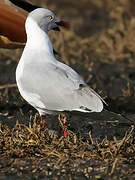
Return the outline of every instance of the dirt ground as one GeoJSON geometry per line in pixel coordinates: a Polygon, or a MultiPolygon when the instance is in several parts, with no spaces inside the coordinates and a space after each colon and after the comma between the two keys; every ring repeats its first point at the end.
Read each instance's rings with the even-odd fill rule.
{"type": "MultiPolygon", "coordinates": [[[[114,179],[114,180],[121,179],[130,180],[135,179],[135,132],[134,128],[135,116],[135,24],[135,1],[131,0],[82,0],[78,1],[64,0],[46,0],[40,3],[41,6],[46,7],[54,11],[59,18],[69,21],[70,25],[70,30],[61,29],[61,32],[50,32],[50,34],[54,49],[59,52],[57,58],[75,69],[95,91],[99,93],[105,100],[108,104],[101,113],[95,113],[87,114],[72,112],[74,113],[67,113],[68,133],[68,138],[63,138],[62,126],[58,120],[58,116],[46,116],[46,129],[43,135],[40,135],[40,119],[36,112],[20,95],[16,86],[15,77],[15,70],[22,52],[22,50],[0,50],[0,180],[29,179],[27,180],[46,179],[59,179],[64,180],[69,179],[74,180],[93,179],[105,180],[114,179]]],[[[37,3],[37,1],[32,2],[37,3]]]]}

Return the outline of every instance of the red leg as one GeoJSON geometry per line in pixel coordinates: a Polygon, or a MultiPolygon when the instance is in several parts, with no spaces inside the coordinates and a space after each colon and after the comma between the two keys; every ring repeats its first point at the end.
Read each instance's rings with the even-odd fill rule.
{"type": "Polygon", "coordinates": [[[67,122],[67,120],[65,114],[62,113],[58,115],[58,119],[61,125],[64,135],[64,137],[67,137],[68,135],[67,130],[68,126],[66,122],[67,122]]]}
{"type": "Polygon", "coordinates": [[[66,131],[67,127],[67,124],[64,124],[64,127],[62,129],[64,133],[64,137],[67,137],[68,136],[66,131]]]}
{"type": "Polygon", "coordinates": [[[42,125],[41,133],[42,135],[45,129],[45,115],[41,115],[41,119],[42,125]]]}

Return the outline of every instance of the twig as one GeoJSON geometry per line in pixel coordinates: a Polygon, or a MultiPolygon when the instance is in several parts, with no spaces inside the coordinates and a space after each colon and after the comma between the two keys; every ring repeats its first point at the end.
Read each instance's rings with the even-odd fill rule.
{"type": "Polygon", "coordinates": [[[8,88],[17,87],[17,84],[15,82],[14,84],[10,84],[2,85],[0,86],[0,90],[3,89],[8,88]]]}
{"type": "Polygon", "coordinates": [[[112,168],[110,175],[112,175],[113,174],[116,167],[116,166],[118,159],[117,157],[113,163],[112,168]]]}
{"type": "Polygon", "coordinates": [[[93,146],[94,142],[93,140],[91,131],[89,131],[89,137],[93,146]]]}

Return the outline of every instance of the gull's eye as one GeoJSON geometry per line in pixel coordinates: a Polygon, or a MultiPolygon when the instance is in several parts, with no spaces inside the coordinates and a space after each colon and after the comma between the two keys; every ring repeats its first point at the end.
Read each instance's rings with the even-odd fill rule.
{"type": "Polygon", "coordinates": [[[51,16],[48,16],[48,20],[52,21],[53,20],[53,16],[49,15],[51,16]]]}

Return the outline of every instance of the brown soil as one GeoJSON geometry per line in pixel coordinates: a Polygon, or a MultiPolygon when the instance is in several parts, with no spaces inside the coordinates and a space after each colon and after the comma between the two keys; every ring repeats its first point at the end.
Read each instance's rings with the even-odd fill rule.
{"type": "Polygon", "coordinates": [[[71,25],[70,30],[66,30],[62,29],[60,33],[52,32],[50,34],[54,47],[60,54],[57,58],[74,68],[85,79],[88,84],[104,97],[109,106],[101,113],[84,114],[82,113],[67,113],[68,133],[68,138],[64,138],[60,122],[56,116],[46,116],[46,129],[43,135],[40,135],[40,118],[36,115],[36,111],[21,98],[15,83],[15,70],[22,51],[23,50],[0,50],[0,180],[19,179],[101,179],[131,179],[135,179],[135,133],[134,129],[135,115],[135,42],[134,34],[135,22],[134,1],[130,0],[104,0],[100,1],[84,0],[77,1],[65,0],[46,0],[42,5],[54,11],[59,17],[69,21],[71,25]]]}

